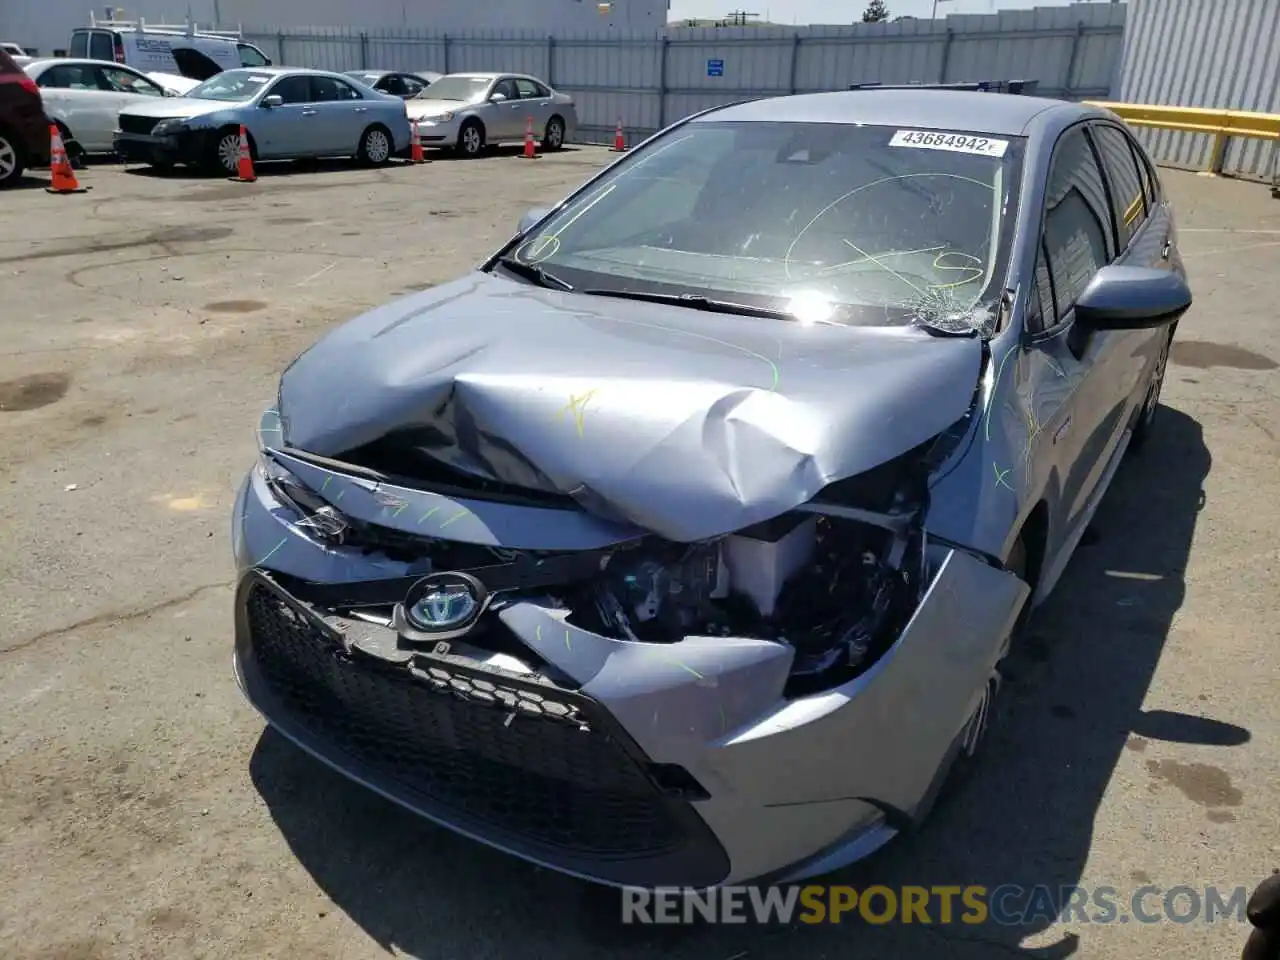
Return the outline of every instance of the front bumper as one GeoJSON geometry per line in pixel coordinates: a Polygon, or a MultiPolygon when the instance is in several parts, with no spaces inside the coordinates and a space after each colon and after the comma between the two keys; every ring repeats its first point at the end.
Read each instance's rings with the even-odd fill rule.
{"type": "Polygon", "coordinates": [[[118,131],[114,132],[113,143],[114,152],[125,161],[162,165],[181,164],[198,164],[209,156],[208,132],[199,130],[190,130],[164,136],[118,131]]]}
{"type": "Polygon", "coordinates": [[[448,121],[428,120],[417,120],[420,139],[424,145],[437,146],[451,146],[457,143],[461,125],[461,121],[457,116],[448,121]]]}
{"type": "MultiPolygon", "coordinates": [[[[510,603],[489,618],[502,643],[455,642],[447,652],[434,653],[402,643],[391,629],[335,615],[302,599],[310,584],[392,579],[415,574],[405,566],[314,543],[302,535],[256,469],[247,479],[238,497],[233,541],[242,575],[236,610],[236,670],[246,696],[274,727],[341,772],[447,827],[542,865],[601,883],[653,887],[701,887],[763,879],[789,880],[827,872],[863,857],[924,814],[1028,591],[1024,582],[959,551],[936,554],[933,582],[896,643],[873,667],[844,686],[796,699],[782,696],[793,654],[786,644],[749,638],[693,637],[663,645],[619,641],[578,628],[537,598],[510,603]],[[548,710],[581,723],[543,716],[548,710]]],[[[471,522],[485,524],[485,504],[470,502],[471,522]]]]}

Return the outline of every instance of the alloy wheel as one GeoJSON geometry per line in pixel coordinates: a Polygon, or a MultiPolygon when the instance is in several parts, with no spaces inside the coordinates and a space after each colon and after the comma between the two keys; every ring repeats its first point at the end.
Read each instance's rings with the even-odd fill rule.
{"type": "Polygon", "coordinates": [[[562,146],[564,137],[564,129],[562,124],[558,120],[553,120],[548,126],[546,134],[546,143],[548,148],[553,150],[558,149],[562,146]]]}
{"type": "Polygon", "coordinates": [[[238,170],[239,154],[239,134],[227,134],[218,142],[217,153],[219,162],[226,171],[233,174],[238,170]]]}
{"type": "Polygon", "coordinates": [[[375,129],[366,134],[365,145],[365,154],[367,159],[374,164],[379,164],[385,162],[391,153],[387,136],[383,131],[375,129]]]}
{"type": "Polygon", "coordinates": [[[1148,424],[1155,418],[1159,403],[1170,351],[1172,338],[1166,339],[1157,362],[1156,368],[1153,372],[1143,416],[1144,422],[1148,424]]]}
{"type": "Polygon", "coordinates": [[[466,128],[462,134],[462,143],[464,152],[470,155],[477,154],[481,147],[481,137],[479,128],[473,125],[466,128]]]}
{"type": "Polygon", "coordinates": [[[7,138],[0,136],[0,183],[12,177],[17,167],[17,153],[15,148],[7,138]]]}
{"type": "Polygon", "coordinates": [[[971,758],[976,755],[990,726],[991,713],[1002,683],[1002,678],[998,669],[993,669],[983,690],[978,704],[966,725],[962,741],[962,749],[965,756],[971,758]]]}

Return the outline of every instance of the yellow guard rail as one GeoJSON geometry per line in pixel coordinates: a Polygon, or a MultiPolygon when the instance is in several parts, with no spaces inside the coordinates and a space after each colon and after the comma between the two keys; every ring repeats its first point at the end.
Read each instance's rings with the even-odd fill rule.
{"type": "MultiPolygon", "coordinates": [[[[1132,126],[1149,127],[1212,135],[1214,139],[1208,170],[1201,173],[1214,177],[1222,172],[1228,141],[1233,137],[1245,137],[1269,140],[1274,143],[1280,140],[1280,115],[1246,111],[1097,101],[1087,101],[1090,105],[1110,110],[1132,126]]],[[[1276,184],[1276,158],[1277,148],[1273,146],[1272,161],[1272,191],[1275,196],[1280,189],[1276,184]]]]}

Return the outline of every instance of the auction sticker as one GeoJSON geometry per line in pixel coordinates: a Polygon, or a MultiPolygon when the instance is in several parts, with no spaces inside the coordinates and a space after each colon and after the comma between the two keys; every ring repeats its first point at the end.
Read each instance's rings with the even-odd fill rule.
{"type": "Polygon", "coordinates": [[[997,157],[1003,157],[1009,144],[1008,140],[959,134],[930,131],[908,130],[897,130],[889,142],[889,146],[923,149],[930,149],[997,157]]]}

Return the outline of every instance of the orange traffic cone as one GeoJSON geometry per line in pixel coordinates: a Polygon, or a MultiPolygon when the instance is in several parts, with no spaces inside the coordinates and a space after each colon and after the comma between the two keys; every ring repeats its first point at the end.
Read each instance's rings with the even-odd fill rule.
{"type": "Polygon", "coordinates": [[[418,123],[415,119],[411,124],[412,137],[411,140],[411,162],[415,164],[419,164],[427,162],[420,135],[418,123]]]}
{"type": "Polygon", "coordinates": [[[231,179],[241,182],[255,182],[256,178],[246,127],[242,124],[239,130],[239,151],[237,167],[237,176],[231,179]]]}
{"type": "Polygon", "coordinates": [[[50,124],[51,185],[46,191],[55,194],[72,194],[86,192],[88,188],[84,188],[79,185],[56,124],[50,124]]]}
{"type": "Polygon", "coordinates": [[[619,118],[616,128],[614,142],[611,152],[626,152],[622,121],[619,118]]]}
{"type": "Polygon", "coordinates": [[[533,132],[533,120],[531,115],[526,121],[526,126],[524,148],[522,158],[527,159],[536,159],[540,156],[536,151],[536,149],[533,132]]]}

